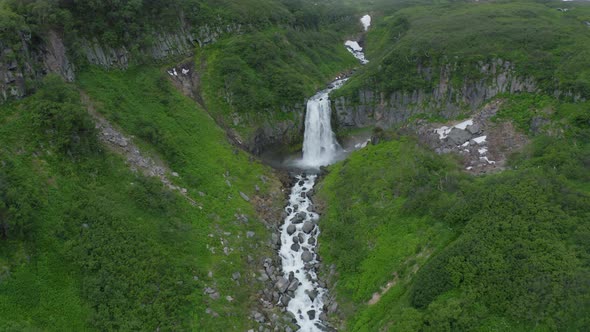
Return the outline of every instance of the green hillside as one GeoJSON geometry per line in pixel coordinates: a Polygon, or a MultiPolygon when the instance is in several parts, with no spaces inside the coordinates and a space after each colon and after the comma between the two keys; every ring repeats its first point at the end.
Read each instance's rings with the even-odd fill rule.
{"type": "Polygon", "coordinates": [[[590,94],[590,32],[585,22],[590,21],[590,4],[581,2],[567,4],[557,1],[452,1],[439,4],[409,6],[395,11],[385,10],[367,37],[366,44],[368,58],[373,60],[343,89],[335,95],[349,95],[356,98],[355,91],[361,88],[387,93],[395,91],[412,91],[418,89],[431,90],[440,80],[441,68],[448,66],[452,69],[451,84],[460,87],[465,79],[478,79],[482,74],[477,66],[495,59],[507,60],[514,64],[516,72],[523,77],[533,77],[541,90],[551,95],[556,91],[571,92],[588,98],[590,94]],[[425,71],[421,69],[430,67],[431,71],[425,71]],[[565,12],[557,9],[566,8],[565,12]]]}
{"type": "Polygon", "coordinates": [[[247,277],[246,253],[260,258],[267,249],[258,243],[266,241],[266,228],[257,218],[252,205],[240,198],[239,191],[254,197],[256,184],[261,188],[261,195],[277,188],[276,179],[264,184],[259,176],[272,177],[272,172],[228,144],[223,133],[208,115],[191,101],[177,93],[158,69],[145,67],[124,72],[89,71],[81,74],[80,85],[97,105],[97,110],[118,124],[142,146],[159,156],[180,176],[174,183],[188,189],[188,195],[203,207],[192,206],[183,196],[164,188],[158,181],[131,172],[121,157],[100,146],[88,114],[81,103],[77,87],[63,84],[56,78],[50,78],[36,95],[20,103],[2,107],[2,166],[0,176],[3,224],[1,247],[2,281],[0,285],[0,329],[61,331],[66,330],[231,330],[247,328],[251,293],[232,280],[232,272],[239,271],[247,277]],[[206,300],[203,290],[207,286],[218,288],[223,296],[233,296],[234,302],[206,300]],[[219,244],[219,237],[226,237],[233,252],[226,256],[219,244]],[[207,307],[226,317],[222,321],[204,313],[207,307]],[[237,221],[236,214],[248,215],[248,223],[237,221]],[[254,238],[246,238],[246,232],[255,232],[254,238]]]}
{"type": "MultiPolygon", "coordinates": [[[[465,330],[488,331],[580,331],[589,326],[588,315],[590,305],[588,239],[590,223],[590,180],[589,173],[590,147],[588,104],[558,104],[552,118],[557,128],[566,129],[563,137],[537,136],[526,150],[513,157],[510,171],[481,177],[473,177],[462,173],[453,159],[438,156],[406,137],[354,152],[349,159],[331,167],[317,194],[326,210],[322,220],[321,253],[327,264],[336,264],[336,290],[346,324],[346,331],[446,331],[465,330]],[[376,303],[370,303],[374,293],[382,295],[376,303]]],[[[528,109],[521,109],[515,113],[527,113],[528,109]]]]}

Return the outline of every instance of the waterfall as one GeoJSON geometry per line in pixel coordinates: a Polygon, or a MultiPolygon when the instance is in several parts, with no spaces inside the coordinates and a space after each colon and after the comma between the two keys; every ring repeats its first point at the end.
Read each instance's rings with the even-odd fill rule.
{"type": "Polygon", "coordinates": [[[332,83],[331,87],[318,93],[308,100],[305,123],[305,127],[303,147],[303,156],[300,165],[307,168],[315,168],[328,165],[335,161],[341,153],[342,149],[336,139],[331,127],[331,105],[329,97],[329,93],[333,90],[341,87],[346,80],[345,78],[332,83]]]}
{"type": "MultiPolygon", "coordinates": [[[[326,325],[326,312],[331,303],[326,303],[326,290],[319,281],[317,273],[317,268],[319,264],[317,253],[317,240],[320,233],[319,224],[319,216],[314,210],[310,195],[318,175],[308,175],[304,173],[296,176],[291,191],[288,204],[285,208],[285,217],[280,236],[281,246],[279,252],[282,262],[283,276],[276,281],[275,287],[280,294],[279,302],[292,313],[298,327],[298,331],[305,332],[312,332],[330,330],[326,325]]],[[[306,116],[302,159],[298,162],[298,166],[306,170],[314,169],[331,164],[344,155],[343,151],[334,134],[331,127],[331,105],[328,94],[333,90],[340,88],[347,80],[338,78],[325,90],[321,91],[308,100],[306,116]]],[[[363,65],[368,62],[364,56],[363,50],[358,43],[348,41],[346,46],[363,65]]],[[[366,15],[362,21],[366,31],[370,24],[370,16],[366,15]]]]}

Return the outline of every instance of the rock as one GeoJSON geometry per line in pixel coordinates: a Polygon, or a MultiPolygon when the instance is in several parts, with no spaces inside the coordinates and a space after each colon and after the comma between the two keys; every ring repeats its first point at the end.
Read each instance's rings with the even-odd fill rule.
{"type": "Polygon", "coordinates": [[[466,130],[473,135],[478,134],[481,130],[480,126],[478,124],[474,124],[466,127],[466,130]]]}
{"type": "Polygon", "coordinates": [[[220,298],[220,294],[217,292],[213,292],[215,293],[209,294],[209,295],[211,299],[216,300],[220,298]]]}
{"type": "Polygon", "coordinates": [[[210,315],[214,317],[218,317],[219,315],[211,309],[209,308],[208,308],[205,310],[206,314],[210,315]]]}
{"type": "Polygon", "coordinates": [[[261,324],[265,322],[265,318],[264,315],[258,312],[254,312],[253,315],[254,320],[259,323],[261,323],[261,324]]]}
{"type": "Polygon", "coordinates": [[[304,243],[305,239],[304,234],[302,233],[298,233],[299,242],[302,243],[304,243]]]}
{"type": "Polygon", "coordinates": [[[239,192],[240,195],[245,201],[250,202],[250,198],[245,194],[243,192],[239,192]]]}
{"type": "Polygon", "coordinates": [[[316,239],[314,237],[310,237],[308,240],[308,244],[313,246],[314,245],[316,244],[316,239]]]}
{"type": "Polygon", "coordinates": [[[289,285],[288,290],[294,292],[295,292],[299,285],[299,281],[296,277],[289,285]]]}
{"type": "Polygon", "coordinates": [[[302,230],[307,234],[311,233],[315,227],[315,226],[312,222],[306,221],[303,225],[302,230]]]}
{"type": "Polygon", "coordinates": [[[313,260],[313,254],[309,251],[304,251],[301,256],[303,262],[307,263],[313,260]]]}
{"type": "Polygon", "coordinates": [[[299,237],[297,236],[293,236],[292,239],[294,243],[299,243],[299,237]]]}
{"type": "Polygon", "coordinates": [[[472,136],[468,131],[464,130],[454,127],[448,135],[447,140],[452,146],[460,145],[470,140],[472,136]]]}
{"type": "Polygon", "coordinates": [[[247,238],[251,238],[255,236],[255,232],[251,231],[248,231],[246,235],[247,235],[247,238]]]}
{"type": "Polygon", "coordinates": [[[338,308],[338,304],[335,302],[333,302],[328,308],[328,313],[331,314],[336,312],[338,308]]]}
{"type": "Polygon", "coordinates": [[[292,223],[297,224],[302,223],[305,219],[307,214],[306,213],[302,211],[303,212],[298,212],[292,220],[292,223]]]}
{"type": "Polygon", "coordinates": [[[271,238],[271,243],[276,245],[280,245],[281,244],[280,237],[277,233],[272,233],[271,238]]]}
{"type": "Polygon", "coordinates": [[[226,296],[226,300],[229,302],[231,302],[235,299],[231,296],[226,296]]]}
{"type": "Polygon", "coordinates": [[[313,302],[318,295],[318,291],[314,289],[314,290],[311,291],[307,290],[304,292],[308,295],[312,302],[313,302]]]}
{"type": "Polygon", "coordinates": [[[300,250],[300,245],[296,243],[295,243],[293,244],[292,244],[290,248],[291,248],[291,250],[296,252],[300,250]]]}
{"type": "Polygon", "coordinates": [[[276,283],[275,286],[279,291],[279,292],[284,293],[286,292],[289,286],[289,280],[283,277],[280,277],[276,283]]]}
{"type": "Polygon", "coordinates": [[[241,273],[239,272],[234,272],[232,275],[232,279],[235,281],[240,279],[241,277],[241,273]]]}
{"type": "Polygon", "coordinates": [[[295,225],[292,224],[287,227],[287,231],[288,235],[291,235],[295,233],[296,229],[295,225]]]}
{"type": "Polygon", "coordinates": [[[307,316],[308,315],[310,320],[314,320],[315,318],[316,313],[315,310],[310,310],[307,312],[307,316]]]}
{"type": "Polygon", "coordinates": [[[328,319],[328,317],[326,313],[325,312],[321,312],[319,316],[319,319],[322,321],[327,321],[328,319]]]}
{"type": "Polygon", "coordinates": [[[287,307],[291,299],[292,298],[287,295],[283,295],[280,300],[281,305],[285,307],[287,307]]]}

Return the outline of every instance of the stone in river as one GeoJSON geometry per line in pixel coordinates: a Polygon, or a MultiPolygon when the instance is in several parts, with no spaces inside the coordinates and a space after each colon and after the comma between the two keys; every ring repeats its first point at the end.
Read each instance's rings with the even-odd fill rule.
{"type": "Polygon", "coordinates": [[[307,263],[313,260],[313,254],[309,251],[304,251],[301,256],[302,260],[307,263]]]}
{"type": "Polygon", "coordinates": [[[296,229],[295,225],[292,224],[287,227],[287,231],[288,235],[291,235],[295,233],[296,229]]]}

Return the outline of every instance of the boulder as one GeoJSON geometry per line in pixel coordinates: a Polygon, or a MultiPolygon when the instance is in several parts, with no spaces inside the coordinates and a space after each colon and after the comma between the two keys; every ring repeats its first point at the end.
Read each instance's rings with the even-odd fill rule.
{"type": "Polygon", "coordinates": [[[307,263],[313,260],[313,253],[312,253],[309,251],[304,251],[301,256],[302,260],[307,263]]]}
{"type": "Polygon", "coordinates": [[[289,280],[283,277],[280,277],[276,283],[275,286],[279,291],[279,292],[284,293],[286,292],[289,286],[289,280]]]}
{"type": "Polygon", "coordinates": [[[302,230],[307,234],[311,233],[315,227],[315,225],[311,222],[308,221],[304,223],[303,226],[302,230]]]}
{"type": "Polygon", "coordinates": [[[295,244],[292,244],[290,248],[291,248],[291,250],[296,252],[299,251],[300,247],[301,246],[297,243],[293,243],[295,244]]]}
{"type": "Polygon", "coordinates": [[[481,129],[479,125],[478,124],[474,124],[466,127],[466,130],[473,135],[480,133],[481,129]]]}
{"type": "Polygon", "coordinates": [[[472,138],[472,136],[468,131],[464,130],[454,127],[448,135],[447,139],[450,144],[454,146],[463,144],[464,143],[468,141],[472,138]]]}
{"type": "Polygon", "coordinates": [[[296,229],[295,225],[292,224],[287,227],[287,231],[288,235],[291,235],[295,233],[296,229]]]}

